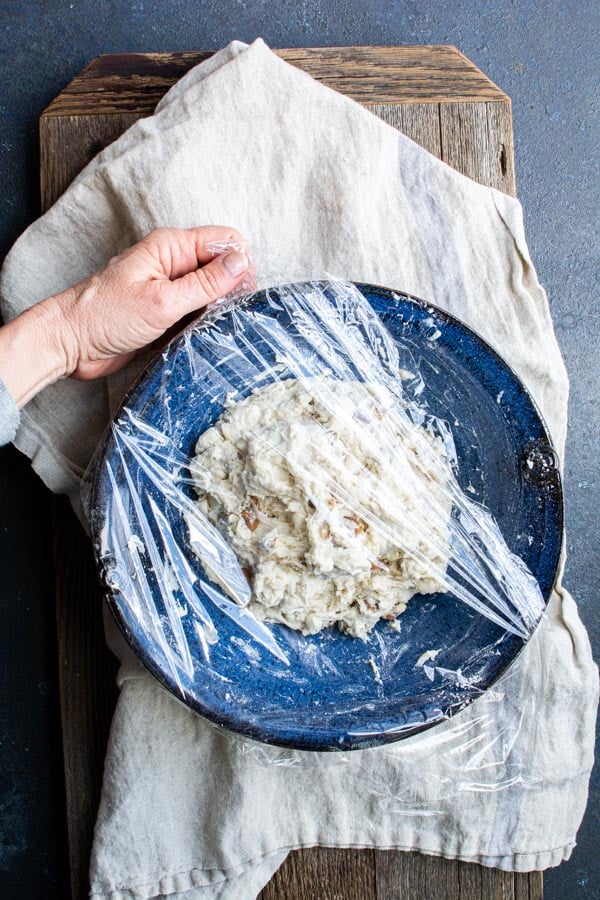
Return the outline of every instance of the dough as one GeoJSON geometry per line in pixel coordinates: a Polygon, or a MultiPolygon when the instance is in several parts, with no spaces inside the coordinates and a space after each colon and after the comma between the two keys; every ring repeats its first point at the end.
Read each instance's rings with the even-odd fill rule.
{"type": "Polygon", "coordinates": [[[293,378],[256,389],[250,396],[226,409],[214,426],[200,436],[191,468],[198,494],[198,507],[229,541],[252,587],[251,611],[260,619],[283,624],[311,635],[336,622],[346,634],[364,638],[381,618],[394,621],[415,593],[425,594],[445,589],[443,581],[449,556],[448,525],[452,503],[446,487],[451,474],[440,440],[412,421],[382,388],[357,382],[311,379],[308,390],[293,378]]]}

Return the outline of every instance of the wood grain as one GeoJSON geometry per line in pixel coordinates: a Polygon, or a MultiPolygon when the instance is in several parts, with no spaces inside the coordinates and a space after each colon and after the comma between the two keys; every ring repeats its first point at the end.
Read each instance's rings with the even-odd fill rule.
{"type": "Polygon", "coordinates": [[[399,900],[403,898],[435,900],[458,900],[462,897],[480,897],[480,894],[460,894],[459,871],[461,865],[456,861],[446,860],[415,853],[400,853],[392,851],[375,851],[377,900],[399,900]]]}
{"type": "Polygon", "coordinates": [[[387,123],[401,132],[438,158],[442,159],[442,150],[440,130],[439,103],[424,103],[417,105],[375,104],[370,107],[370,111],[387,123]]]}
{"type": "Polygon", "coordinates": [[[98,113],[85,116],[41,116],[39,122],[40,164],[40,187],[42,212],[47,210],[64,191],[84,167],[102,149],[118,137],[141,116],[137,113],[104,114],[98,113]]]}
{"type": "Polygon", "coordinates": [[[374,862],[374,850],[347,850],[319,848],[313,848],[300,851],[292,851],[283,864],[260,894],[259,900],[324,900],[368,900],[377,896],[374,862]]]}
{"type": "MultiPolygon", "coordinates": [[[[469,60],[455,48],[450,46],[376,47],[357,47],[303,48],[274,50],[282,59],[300,68],[326,85],[366,105],[377,103],[416,104],[432,102],[452,102],[469,100],[507,102],[507,96],[469,60]]],[[[164,92],[192,67],[212,55],[209,51],[197,52],[107,55],[92,61],[48,106],[43,115],[85,115],[89,108],[89,96],[93,93],[97,111],[106,113],[136,111],[149,115],[164,92]]]]}
{"type": "MultiPolygon", "coordinates": [[[[515,187],[510,99],[452,47],[282,49],[278,54],[328,85],[362,102],[375,114],[466,176],[514,195],[515,187]]],[[[87,870],[110,720],[116,697],[116,664],[104,642],[100,608],[102,603],[89,544],[68,505],[61,498],[55,508],[55,541],[57,620],[70,856],[74,900],[87,896],[87,870]]],[[[518,875],[412,853],[316,848],[292,853],[261,894],[261,900],[489,900],[542,900],[542,873],[518,875]]],[[[131,54],[101,57],[88,65],[40,117],[41,187],[43,209],[48,209],[93,156],[139,118],[150,114],[163,93],[186,71],[211,53],[131,54]]]]}
{"type": "Polygon", "coordinates": [[[105,641],[102,614],[103,601],[90,542],[76,518],[66,498],[57,497],[53,506],[54,534],[54,556],[60,692],[69,843],[70,874],[73,898],[85,898],[88,891],[88,864],[92,845],[93,827],[100,797],[104,759],[112,717],[117,699],[116,677],[117,661],[108,650],[105,641]]]}
{"type": "Polygon", "coordinates": [[[489,110],[494,104],[468,102],[462,103],[439,104],[442,159],[451,166],[470,178],[510,194],[514,194],[514,173],[512,119],[510,105],[497,111],[489,110]]]}

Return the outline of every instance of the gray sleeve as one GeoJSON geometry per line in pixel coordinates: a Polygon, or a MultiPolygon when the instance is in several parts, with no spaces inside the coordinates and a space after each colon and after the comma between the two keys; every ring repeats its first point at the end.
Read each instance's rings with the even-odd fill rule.
{"type": "Polygon", "coordinates": [[[12,441],[16,434],[20,421],[20,414],[14,399],[2,381],[0,379],[0,446],[12,441]]]}

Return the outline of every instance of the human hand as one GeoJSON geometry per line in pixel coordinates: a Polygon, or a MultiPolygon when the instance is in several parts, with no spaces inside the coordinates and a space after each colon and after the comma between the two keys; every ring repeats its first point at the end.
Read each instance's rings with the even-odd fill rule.
{"type": "Polygon", "coordinates": [[[109,261],[104,269],[69,289],[36,305],[0,330],[0,376],[20,406],[47,384],[65,376],[88,379],[110,374],[121,368],[145,346],[157,340],[183,317],[222,297],[239,286],[248,272],[249,260],[243,249],[232,249],[215,257],[209,245],[244,247],[243,237],[234,229],[209,226],[189,229],[162,228],[152,232],[141,241],[109,261]]]}

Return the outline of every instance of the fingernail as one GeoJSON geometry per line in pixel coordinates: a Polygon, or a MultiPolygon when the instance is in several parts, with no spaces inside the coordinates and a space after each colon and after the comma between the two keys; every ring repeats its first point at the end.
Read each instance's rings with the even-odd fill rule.
{"type": "Polygon", "coordinates": [[[231,250],[223,256],[222,259],[223,264],[231,276],[237,276],[247,270],[248,266],[248,259],[245,254],[237,250],[231,250]]]}

